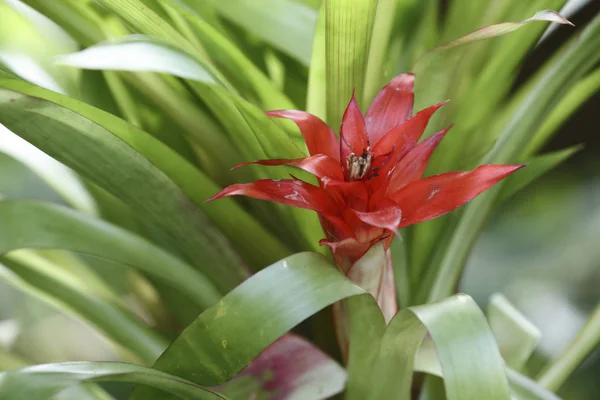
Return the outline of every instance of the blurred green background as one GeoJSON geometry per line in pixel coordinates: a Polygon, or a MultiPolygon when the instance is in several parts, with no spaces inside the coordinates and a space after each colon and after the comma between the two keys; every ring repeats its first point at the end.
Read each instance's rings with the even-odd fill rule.
{"type": "MultiPolygon", "coordinates": [[[[562,127],[560,132],[545,150],[561,149],[578,144],[585,145],[580,152],[506,203],[489,222],[470,259],[462,290],[471,295],[485,308],[491,294],[500,291],[523,312],[541,331],[541,342],[528,367],[533,370],[539,369],[544,360],[555,355],[571,340],[600,298],[600,135],[597,120],[600,109],[600,95],[596,94],[562,127]]],[[[0,283],[0,348],[13,348],[31,363],[76,360],[117,360],[113,348],[88,326],[0,283]]],[[[41,170],[61,166],[0,126],[0,194],[6,198],[33,198],[61,203],[60,197],[34,173],[24,166],[18,157],[34,157],[41,170]]],[[[46,62],[55,54],[76,51],[76,46],[58,33],[41,44],[36,35],[30,35],[29,27],[9,15],[9,10],[0,3],[0,62],[6,52],[18,52],[24,47],[46,62]]],[[[593,400],[600,397],[600,351],[596,351],[558,393],[565,399],[593,400]]],[[[517,85],[528,77],[568,38],[572,31],[568,26],[553,26],[545,40],[531,53],[522,69],[517,85]]],[[[577,1],[568,1],[562,13],[578,26],[585,24],[600,11],[600,1],[577,1]]],[[[77,79],[77,69],[62,82],[52,82],[51,78],[31,67],[29,80],[47,87],[67,87],[77,79]]],[[[104,268],[103,273],[114,282],[122,277],[116,269],[104,268]]]]}

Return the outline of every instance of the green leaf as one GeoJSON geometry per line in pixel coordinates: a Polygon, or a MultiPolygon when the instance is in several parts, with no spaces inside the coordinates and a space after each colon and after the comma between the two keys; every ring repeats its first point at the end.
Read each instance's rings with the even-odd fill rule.
{"type": "Polygon", "coordinates": [[[221,232],[211,225],[208,219],[168,176],[155,167],[152,163],[104,128],[76,113],[47,101],[6,90],[0,90],[0,121],[12,131],[122,200],[149,222],[161,227],[169,241],[194,266],[202,270],[222,292],[226,292],[247,277],[247,272],[221,232]]]}
{"type": "Polygon", "coordinates": [[[164,73],[188,79],[210,83],[216,83],[213,78],[199,62],[179,48],[172,46],[168,42],[142,35],[131,35],[103,42],[87,48],[79,52],[55,57],[55,61],[59,64],[88,69],[131,71],[147,71],[164,73]]]}
{"type": "Polygon", "coordinates": [[[232,89],[228,82],[206,57],[203,51],[195,47],[164,20],[152,9],[139,0],[99,0],[99,2],[132,26],[141,33],[161,39],[179,48],[183,51],[188,53],[193,57],[219,82],[228,88],[232,89]]]}
{"type": "Polygon", "coordinates": [[[576,336],[558,356],[550,361],[537,376],[537,380],[540,385],[552,391],[557,391],[578,366],[581,365],[600,344],[600,304],[598,304],[592,312],[582,329],[578,332],[576,336]]]}
{"type": "Polygon", "coordinates": [[[84,212],[94,215],[97,213],[97,207],[93,198],[88,192],[78,177],[69,169],[63,165],[49,157],[22,139],[7,130],[0,127],[0,151],[8,155],[21,162],[37,175],[53,189],[67,202],[72,206],[84,212]]]}
{"type": "Polygon", "coordinates": [[[583,146],[573,146],[562,150],[537,156],[527,163],[527,167],[520,171],[508,177],[502,187],[497,201],[501,202],[505,200],[526,187],[537,179],[562,163],[576,153],[581,150],[583,146]]]}
{"type": "Polygon", "coordinates": [[[487,311],[487,315],[490,326],[498,344],[501,353],[508,367],[512,368],[517,371],[521,371],[538,344],[541,336],[541,331],[535,326],[509,302],[507,298],[499,293],[495,293],[490,299],[487,311]]]}
{"type": "Polygon", "coordinates": [[[182,261],[144,239],[105,222],[65,208],[47,203],[27,200],[0,200],[0,218],[3,222],[0,228],[0,254],[4,254],[12,250],[21,249],[62,249],[97,257],[135,268],[172,286],[185,294],[203,309],[212,305],[220,298],[220,294],[204,276],[182,261]]]}
{"type": "Polygon", "coordinates": [[[373,23],[378,0],[324,0],[325,14],[327,86],[327,121],[336,131],[341,122],[342,116],[354,90],[360,105],[363,96],[363,89],[373,23]]]}
{"type": "Polygon", "coordinates": [[[175,376],[137,365],[113,362],[69,362],[65,363],[38,365],[0,374],[0,395],[13,399],[46,400],[66,389],[87,382],[126,382],[149,386],[174,395],[181,399],[192,400],[226,399],[226,397],[211,390],[175,376]]]}
{"type": "MultiPolygon", "coordinates": [[[[558,397],[529,378],[507,367],[506,373],[509,381],[511,392],[511,399],[516,400],[559,400],[558,397]]],[[[431,340],[426,338],[423,343],[416,356],[414,366],[415,372],[423,372],[438,377],[443,377],[443,373],[435,349],[431,340]]]]}
{"type": "MultiPolygon", "coordinates": [[[[569,82],[575,80],[594,66],[600,58],[600,54],[597,50],[600,40],[600,16],[596,16],[576,40],[566,46],[522,91],[508,108],[508,118],[503,121],[495,146],[482,158],[481,163],[500,164],[515,162],[520,153],[536,132],[535,128],[539,119],[552,105],[557,103],[568,87],[569,82]]],[[[502,185],[498,185],[465,206],[457,226],[452,233],[440,262],[429,271],[429,279],[434,283],[423,285],[422,294],[426,292],[428,301],[434,301],[443,298],[453,291],[459,279],[469,252],[498,195],[502,185]]]]}
{"type": "Polygon", "coordinates": [[[159,336],[124,309],[86,291],[83,286],[78,284],[78,279],[60,268],[49,261],[30,251],[20,251],[11,253],[2,257],[0,267],[0,280],[5,282],[56,307],[60,310],[74,315],[86,321],[95,327],[113,342],[132,353],[145,363],[150,363],[158,357],[167,345],[159,336]]]}
{"type": "Polygon", "coordinates": [[[67,108],[107,129],[114,137],[107,136],[107,140],[122,140],[146,158],[164,173],[194,201],[228,237],[247,262],[256,267],[262,267],[288,255],[290,251],[273,234],[269,232],[233,200],[226,199],[207,204],[203,202],[220,190],[208,177],[170,149],[142,130],[110,114],[81,102],[37,87],[26,82],[3,78],[0,74],[0,87],[52,102],[58,106],[67,108]],[[247,232],[252,232],[253,237],[264,245],[258,247],[248,240],[247,232]]]}
{"type": "Polygon", "coordinates": [[[597,93],[600,89],[600,68],[596,70],[584,78],[575,83],[571,89],[566,93],[554,107],[547,117],[543,118],[543,122],[522,154],[526,156],[534,153],[544,145],[549,139],[576,111],[580,107],[591,97],[597,93]]]}
{"type": "Polygon", "coordinates": [[[394,0],[379,0],[377,5],[371,40],[368,55],[368,60],[365,72],[365,82],[363,104],[365,107],[370,104],[377,93],[386,82],[384,82],[384,66],[389,46],[390,37],[392,33],[396,10],[398,6],[398,1],[394,0]]]}
{"type": "MultiPolygon", "coordinates": [[[[299,253],[278,262],[257,273],[232,291],[214,306],[207,310],[188,326],[155,363],[154,368],[177,375],[203,385],[212,386],[222,384],[237,374],[264,349],[285,333],[302,321],[327,306],[344,298],[366,293],[345,277],[323,257],[314,253],[299,253]]],[[[165,399],[154,392],[147,390],[138,390],[131,399],[165,399]]]]}
{"type": "Polygon", "coordinates": [[[306,107],[306,111],[324,120],[327,118],[326,105],[327,70],[326,65],[325,13],[325,8],[323,5],[320,9],[315,30],[312,49],[311,62],[309,70],[306,107]]]}
{"type": "Polygon", "coordinates": [[[231,21],[247,30],[249,33],[253,34],[307,66],[311,65],[311,50],[314,32],[318,14],[311,8],[294,0],[230,0],[228,1],[218,1],[214,3],[218,12],[231,21]]]}
{"type": "MultiPolygon", "coordinates": [[[[433,343],[443,372],[446,396],[449,400],[488,399],[510,399],[509,388],[503,361],[495,341],[483,314],[474,301],[468,295],[460,294],[436,303],[413,307],[402,310],[394,317],[386,329],[381,339],[378,355],[372,364],[365,364],[362,371],[371,377],[370,386],[373,391],[368,397],[375,399],[410,399],[415,356],[427,331],[433,343]]],[[[360,395],[355,398],[365,398],[360,395]]]]}
{"type": "Polygon", "coordinates": [[[515,31],[519,29],[524,25],[530,22],[537,21],[544,21],[575,26],[572,23],[553,10],[543,10],[537,12],[530,18],[517,22],[506,22],[487,26],[436,47],[431,52],[447,49],[476,41],[482,40],[504,35],[515,31]]]}

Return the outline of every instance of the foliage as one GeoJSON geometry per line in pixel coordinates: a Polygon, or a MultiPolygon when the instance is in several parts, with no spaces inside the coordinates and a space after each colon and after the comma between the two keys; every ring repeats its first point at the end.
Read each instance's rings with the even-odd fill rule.
{"type": "Polygon", "coordinates": [[[524,367],[539,341],[539,332],[506,298],[494,296],[486,317],[470,297],[456,292],[471,250],[486,221],[500,204],[576,152],[574,147],[543,155],[538,153],[565,120],[599,90],[600,14],[585,26],[573,28],[571,38],[523,84],[515,84],[521,65],[551,23],[568,24],[558,13],[543,9],[561,10],[566,0],[448,1],[445,8],[434,0],[0,0],[0,121],[11,133],[0,130],[0,281],[14,289],[84,323],[111,345],[113,362],[55,363],[52,357],[31,358],[3,345],[0,350],[0,393],[2,399],[123,399],[134,382],[130,399],[203,398],[312,399],[344,394],[345,398],[406,399],[419,392],[422,399],[555,399],[554,393],[600,341],[598,308],[576,340],[534,378],[524,367]],[[440,218],[403,229],[391,248],[399,311],[387,325],[374,298],[337,269],[329,251],[317,243],[325,236],[316,213],[246,198],[204,202],[227,185],[290,175],[315,183],[313,176],[286,166],[273,169],[257,164],[230,171],[233,166],[252,160],[306,157],[308,151],[296,124],[264,114],[273,109],[307,110],[337,129],[353,92],[360,108],[366,110],[380,88],[398,74],[414,71],[416,110],[451,99],[432,119],[424,138],[455,124],[431,159],[426,176],[488,164],[530,164],[462,208],[440,218]],[[338,349],[330,308],[343,310],[350,347],[338,349]],[[28,177],[11,186],[9,176],[28,177]],[[131,386],[115,386],[105,382],[128,382],[131,386]]]}

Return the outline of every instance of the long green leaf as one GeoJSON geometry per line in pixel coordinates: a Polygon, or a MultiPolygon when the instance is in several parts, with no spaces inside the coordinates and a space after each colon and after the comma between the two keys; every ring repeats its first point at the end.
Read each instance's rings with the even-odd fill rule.
{"type": "MultiPolygon", "coordinates": [[[[509,381],[511,392],[511,400],[560,400],[556,395],[541,386],[533,380],[507,367],[506,373],[509,381]]],[[[415,372],[423,372],[438,377],[443,377],[442,369],[431,340],[425,340],[415,358],[414,368],[415,372]]]]}
{"type": "Polygon", "coordinates": [[[309,71],[307,94],[306,111],[324,120],[327,118],[326,105],[327,104],[326,97],[327,78],[326,57],[325,20],[325,7],[321,7],[318,16],[313,43],[310,68],[309,71]]]}
{"type": "Polygon", "coordinates": [[[548,140],[573,114],[582,105],[592,96],[600,91],[600,68],[596,70],[576,83],[567,93],[554,108],[550,114],[546,117],[531,141],[527,147],[523,152],[524,156],[532,154],[544,145],[548,140]]]}
{"type": "Polygon", "coordinates": [[[30,200],[0,200],[0,255],[16,249],[42,249],[46,248],[63,249],[97,257],[119,263],[129,267],[133,267],[165,282],[184,293],[201,308],[206,308],[214,304],[220,297],[219,293],[208,280],[194,269],[169,253],[139,237],[107,223],[59,206],[30,200]]]}
{"type": "Polygon", "coordinates": [[[441,302],[408,308],[399,312],[390,323],[383,334],[378,356],[371,365],[365,365],[363,371],[371,376],[371,388],[375,391],[368,396],[374,399],[409,399],[412,385],[413,367],[415,356],[427,331],[435,347],[443,373],[446,396],[449,400],[488,399],[510,399],[509,388],[503,361],[495,341],[483,314],[476,304],[469,296],[459,294],[441,302]]]}
{"type": "Polygon", "coordinates": [[[363,97],[363,89],[373,23],[377,4],[377,0],[324,0],[325,14],[326,48],[327,83],[327,121],[335,130],[340,124],[345,109],[354,90],[360,105],[363,97]]]}
{"type": "Polygon", "coordinates": [[[221,291],[226,292],[248,276],[239,259],[224,236],[210,224],[209,220],[175,184],[149,161],[102,127],[76,113],[47,101],[6,90],[0,90],[0,121],[15,133],[122,200],[148,221],[161,227],[169,241],[195,266],[203,270],[221,291]]]}
{"type": "Polygon", "coordinates": [[[574,339],[555,359],[551,360],[537,376],[537,380],[540,385],[552,391],[558,390],[567,379],[575,370],[600,344],[600,304],[598,304],[593,311],[583,327],[578,333],[574,339]]]}
{"type": "Polygon", "coordinates": [[[87,382],[123,382],[134,383],[153,387],[182,399],[193,400],[226,399],[226,397],[209,389],[169,374],[140,366],[131,364],[112,362],[72,362],[52,364],[38,365],[0,374],[0,398],[17,400],[21,399],[34,400],[46,400],[66,389],[87,382]]]}
{"type": "Polygon", "coordinates": [[[527,163],[527,167],[520,173],[507,178],[498,197],[498,202],[501,202],[523,189],[533,182],[577,153],[584,146],[574,146],[566,149],[537,156],[527,163]]]}
{"type": "Polygon", "coordinates": [[[132,35],[101,43],[87,48],[79,52],[56,57],[56,63],[82,68],[109,70],[134,71],[148,71],[164,73],[184,78],[210,83],[216,83],[213,78],[200,63],[188,54],[164,41],[142,35],[132,35]]]}
{"type": "MultiPolygon", "coordinates": [[[[567,90],[566,84],[584,74],[600,59],[600,53],[596,51],[600,40],[600,16],[597,16],[573,43],[568,43],[564,50],[541,71],[508,109],[512,112],[504,123],[494,147],[480,162],[485,163],[507,163],[514,162],[525,145],[532,139],[539,116],[543,115],[567,90]]],[[[424,285],[422,293],[429,292],[425,297],[431,302],[443,298],[452,292],[459,279],[468,254],[500,190],[501,185],[486,192],[466,206],[447,246],[441,262],[429,271],[429,277],[434,283],[424,285]]]]}
{"type": "Polygon", "coordinates": [[[496,293],[490,298],[490,302],[488,306],[487,315],[490,326],[498,344],[501,353],[508,367],[520,372],[535,349],[541,337],[541,332],[500,293],[496,293]]]}
{"type": "Polygon", "coordinates": [[[249,32],[256,35],[278,49],[295,58],[308,67],[311,63],[311,49],[317,14],[313,9],[295,0],[231,0],[227,1],[218,1],[214,3],[218,12],[228,19],[244,28],[249,32]]]}
{"type": "Polygon", "coordinates": [[[1,280],[56,307],[60,310],[71,313],[89,323],[95,327],[114,343],[131,352],[145,363],[152,363],[161,353],[167,345],[159,336],[124,309],[86,291],[82,285],[77,285],[78,280],[71,275],[64,272],[60,274],[60,268],[36,254],[26,251],[18,251],[2,257],[0,267],[0,280],[1,280]]]}
{"type": "Polygon", "coordinates": [[[290,253],[282,243],[232,200],[227,199],[207,204],[203,202],[221,189],[205,175],[163,144],[140,129],[108,113],[78,101],[18,80],[4,78],[0,75],[0,87],[52,102],[58,106],[64,107],[81,115],[106,129],[140,153],[156,166],[176,184],[197,204],[228,237],[243,257],[255,267],[261,267],[284,257],[290,253]],[[247,232],[252,232],[253,237],[264,245],[257,248],[248,239],[247,232]]]}
{"type": "MultiPolygon", "coordinates": [[[[313,253],[299,253],[270,266],[250,278],[227,295],[213,307],[207,310],[188,326],[155,363],[154,368],[183,377],[199,384],[210,386],[222,384],[239,372],[264,349],[297,324],[323,308],[344,298],[366,293],[346,278],[320,255],[313,253]]],[[[132,399],[164,399],[156,393],[146,390],[137,390],[132,399]]]]}
{"type": "Polygon", "coordinates": [[[70,170],[46,155],[22,139],[0,126],[0,151],[11,156],[25,165],[32,171],[41,178],[66,201],[75,208],[93,215],[97,214],[97,207],[93,198],[87,191],[78,177],[70,170]]]}

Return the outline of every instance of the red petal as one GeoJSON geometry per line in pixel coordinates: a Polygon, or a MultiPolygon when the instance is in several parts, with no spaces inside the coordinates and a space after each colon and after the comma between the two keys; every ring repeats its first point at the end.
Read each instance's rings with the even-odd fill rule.
{"type": "Polygon", "coordinates": [[[343,116],[340,133],[341,149],[341,154],[340,158],[342,162],[343,168],[345,168],[345,161],[347,156],[351,153],[353,153],[359,157],[369,145],[369,141],[367,136],[365,124],[363,117],[353,93],[349,104],[347,107],[343,116]]]}
{"type": "Polygon", "coordinates": [[[432,116],[445,102],[443,102],[429,107],[419,112],[413,117],[386,133],[373,149],[376,161],[380,157],[384,157],[393,152],[392,162],[400,158],[417,143],[426,128],[429,121],[432,116]]]}
{"type": "Polygon", "coordinates": [[[323,189],[298,180],[275,180],[265,179],[245,184],[234,184],[224,189],[208,200],[209,201],[231,196],[241,195],[263,200],[275,202],[301,208],[309,209],[325,215],[335,215],[337,210],[335,203],[323,189]]]}
{"type": "Polygon", "coordinates": [[[374,145],[390,130],[411,117],[413,108],[414,98],[414,76],[411,72],[395,77],[391,82],[381,89],[375,98],[366,114],[365,119],[367,130],[371,143],[374,145]]]}
{"type": "Polygon", "coordinates": [[[296,123],[302,133],[310,155],[322,154],[326,155],[339,162],[339,142],[337,137],[327,124],[317,117],[306,112],[291,110],[278,110],[265,113],[270,116],[290,119],[296,123]]]}
{"type": "Polygon", "coordinates": [[[321,154],[317,154],[306,158],[296,159],[281,159],[259,160],[252,162],[246,162],[238,165],[233,168],[234,169],[247,165],[256,164],[270,166],[290,165],[306,171],[320,178],[328,178],[338,180],[344,180],[343,175],[339,161],[334,160],[328,156],[321,154]]]}
{"type": "Polygon", "coordinates": [[[397,235],[397,230],[400,225],[402,214],[400,207],[396,206],[370,212],[363,212],[355,211],[355,213],[360,220],[372,226],[387,229],[397,235]]]}
{"type": "Polygon", "coordinates": [[[347,273],[351,266],[365,254],[373,244],[371,243],[362,243],[352,238],[350,238],[335,242],[330,242],[323,238],[318,244],[323,245],[330,247],[330,248],[338,266],[341,268],[344,273],[347,273]]]}
{"type": "Polygon", "coordinates": [[[403,212],[401,226],[403,227],[432,219],[447,213],[461,206],[492,186],[499,181],[525,165],[482,165],[472,171],[447,173],[412,182],[393,194],[390,198],[396,202],[403,212]]]}
{"type": "Polygon", "coordinates": [[[390,175],[386,190],[388,194],[394,193],[410,182],[420,179],[425,171],[430,158],[433,152],[451,127],[450,127],[431,136],[417,145],[404,156],[394,168],[390,175]]]}
{"type": "Polygon", "coordinates": [[[322,182],[325,189],[329,192],[335,192],[337,198],[339,198],[341,203],[346,206],[361,211],[366,211],[368,207],[369,195],[366,185],[363,181],[357,181],[349,182],[337,180],[324,179],[322,182]]]}

